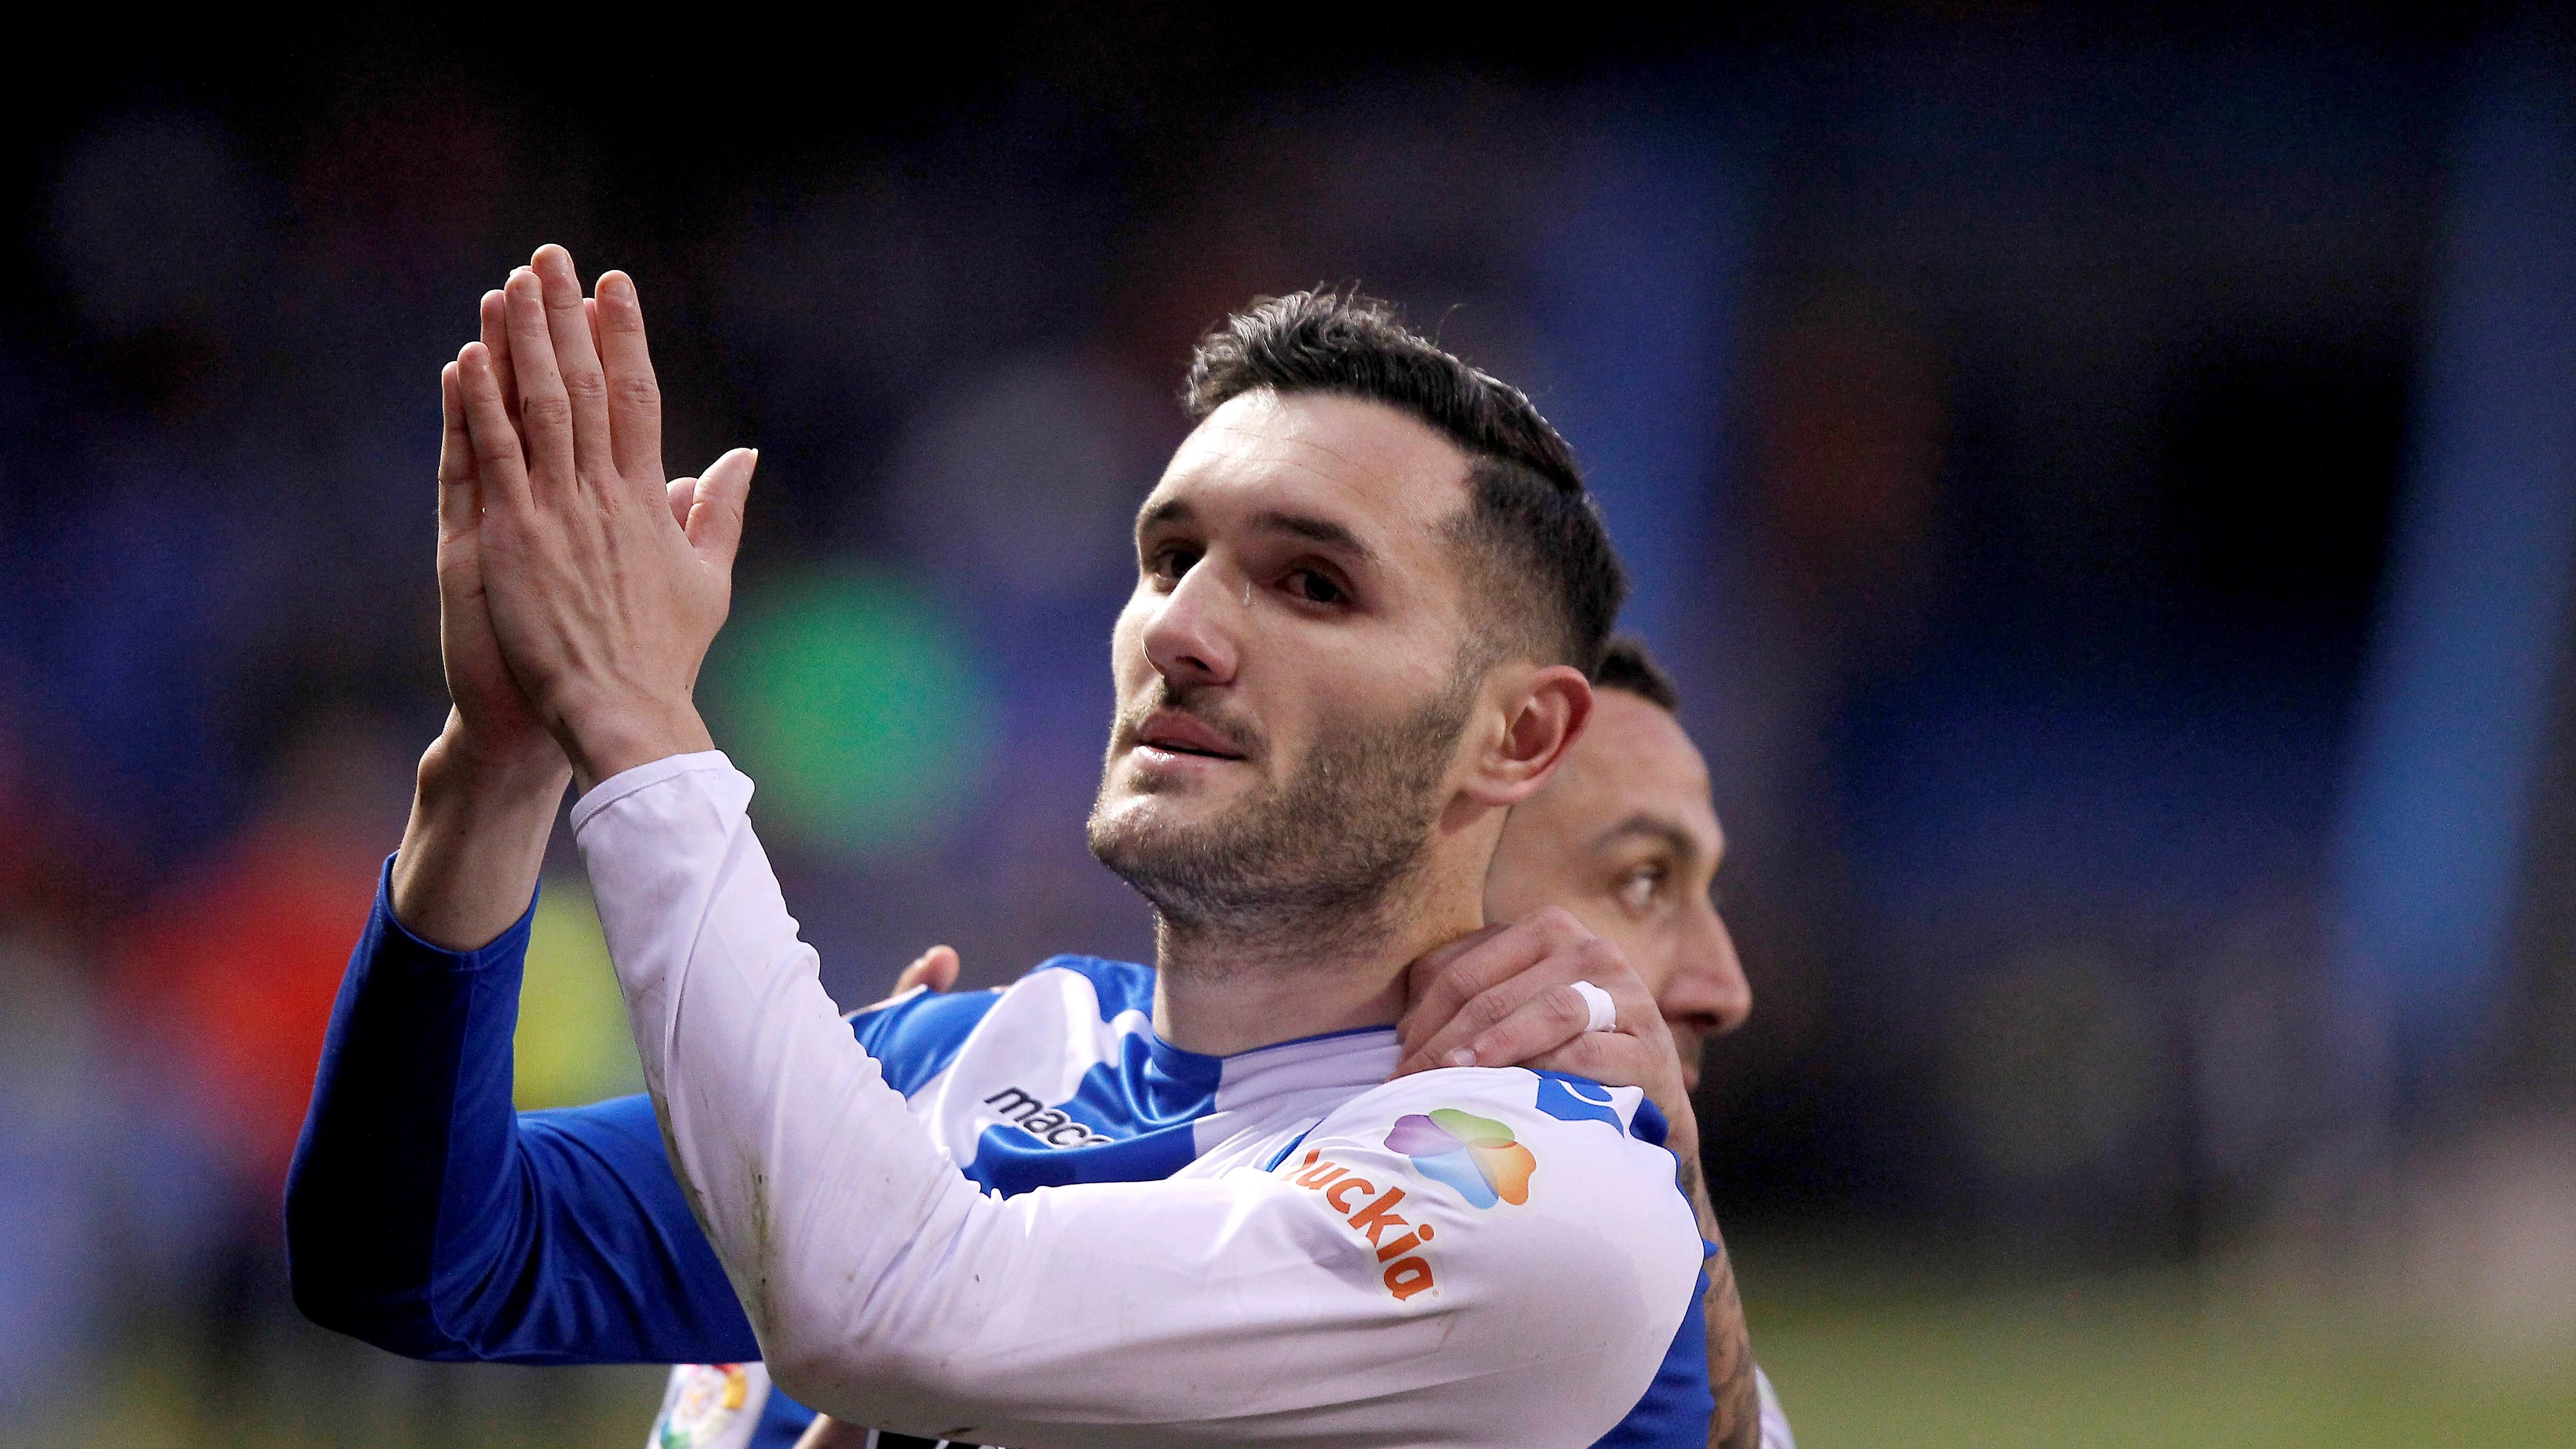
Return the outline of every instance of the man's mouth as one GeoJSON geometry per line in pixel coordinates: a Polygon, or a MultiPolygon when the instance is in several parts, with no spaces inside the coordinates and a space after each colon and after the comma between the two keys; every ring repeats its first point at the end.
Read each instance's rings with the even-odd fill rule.
{"type": "Polygon", "coordinates": [[[1136,730],[1137,747],[1172,756],[1231,761],[1240,761],[1246,756],[1226,734],[1208,723],[1176,710],[1160,709],[1147,716],[1136,730]]]}

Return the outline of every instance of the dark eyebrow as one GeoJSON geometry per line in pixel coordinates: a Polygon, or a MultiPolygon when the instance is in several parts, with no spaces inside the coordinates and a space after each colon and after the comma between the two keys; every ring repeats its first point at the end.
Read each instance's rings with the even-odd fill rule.
{"type": "MultiPolygon", "coordinates": [[[[1271,510],[1255,515],[1253,526],[1264,531],[1286,533],[1340,551],[1358,562],[1370,562],[1375,555],[1347,526],[1319,516],[1271,510]]],[[[1187,500],[1171,497],[1140,512],[1136,527],[1140,535],[1164,524],[1193,522],[1195,515],[1187,500]]]]}
{"type": "Polygon", "coordinates": [[[1194,516],[1189,504],[1181,498],[1169,498],[1140,512],[1136,524],[1136,530],[1140,535],[1158,525],[1169,522],[1190,522],[1194,516]]]}
{"type": "Polygon", "coordinates": [[[1350,529],[1339,523],[1320,517],[1266,510],[1254,519],[1255,527],[1268,531],[1288,533],[1348,554],[1356,561],[1366,562],[1373,557],[1371,552],[1350,529]]]}
{"type": "Polygon", "coordinates": [[[1627,837],[1644,836],[1663,841],[1683,862],[1695,861],[1700,851],[1698,843],[1680,826],[1666,819],[1640,812],[1606,829],[1595,838],[1592,848],[1599,850],[1627,837]]]}

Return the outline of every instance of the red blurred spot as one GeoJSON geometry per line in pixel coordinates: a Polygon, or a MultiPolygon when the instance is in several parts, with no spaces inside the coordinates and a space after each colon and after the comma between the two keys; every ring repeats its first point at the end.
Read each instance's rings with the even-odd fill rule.
{"type": "Polygon", "coordinates": [[[368,853],[279,826],[252,833],[229,847],[211,867],[165,895],[136,921],[116,952],[115,982],[135,1026],[146,1031],[169,1087],[189,1093],[189,1102],[253,1182],[280,1185],[308,1102],[333,999],[373,897],[375,861],[368,853]]]}

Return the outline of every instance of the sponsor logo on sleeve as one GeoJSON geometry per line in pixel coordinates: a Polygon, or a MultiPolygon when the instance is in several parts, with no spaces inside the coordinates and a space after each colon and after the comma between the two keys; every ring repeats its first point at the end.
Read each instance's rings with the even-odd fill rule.
{"type": "Polygon", "coordinates": [[[1399,1303],[1436,1286],[1431,1264],[1415,1251],[1434,1237],[1434,1228],[1427,1222],[1415,1225],[1393,1210],[1408,1196],[1403,1186],[1381,1187],[1312,1149],[1290,1174],[1293,1185],[1320,1193],[1326,1205],[1366,1239],[1383,1268],[1380,1281],[1399,1303]]]}
{"type": "MultiPolygon", "coordinates": [[[[1475,1208],[1525,1203],[1537,1160],[1505,1123],[1454,1109],[1441,1109],[1400,1117],[1385,1139],[1385,1147],[1408,1158],[1417,1171],[1449,1188],[1475,1208]]],[[[1380,1280],[1399,1303],[1436,1287],[1436,1276],[1427,1254],[1419,1251],[1436,1236],[1430,1222],[1414,1223],[1395,1211],[1408,1195],[1402,1186],[1381,1187],[1312,1148],[1288,1174],[1293,1185],[1318,1193],[1331,1210],[1365,1238],[1383,1268],[1380,1280]]]]}
{"type": "Polygon", "coordinates": [[[1076,1120],[1060,1108],[1047,1106],[1036,1096],[1016,1087],[1005,1087],[983,1100],[983,1105],[993,1108],[999,1118],[1020,1128],[1050,1147],[1071,1148],[1108,1144],[1113,1140],[1076,1120]]]}
{"type": "Polygon", "coordinates": [[[1426,1114],[1409,1114],[1398,1119],[1385,1141],[1386,1148],[1410,1158],[1416,1170],[1456,1191],[1469,1204],[1480,1209],[1491,1208],[1499,1201],[1517,1205],[1527,1202],[1529,1180],[1538,1166],[1532,1153],[1517,1141],[1511,1127],[1499,1121],[1454,1109],[1438,1109],[1426,1114]]]}

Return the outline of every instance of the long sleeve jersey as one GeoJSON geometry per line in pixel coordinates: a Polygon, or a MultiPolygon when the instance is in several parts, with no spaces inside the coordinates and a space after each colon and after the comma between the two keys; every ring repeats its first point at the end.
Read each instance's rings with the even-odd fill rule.
{"type": "MultiPolygon", "coordinates": [[[[675,1361],[716,1365],[678,1373],[657,1443],[790,1445],[811,1413],[766,1387],[754,1335],[674,1179],[649,1105],[640,1097],[567,1111],[515,1114],[509,1109],[509,1046],[526,922],[478,952],[444,953],[405,934],[381,899],[345,983],[289,1198],[290,1235],[298,1300],[319,1320],[413,1356],[541,1363],[675,1361]]],[[[1328,1108],[1378,1088],[1395,1055],[1389,1032],[1355,1033],[1219,1059],[1180,1052],[1150,1034],[1150,970],[1086,958],[1056,958],[1007,991],[917,996],[834,1027],[878,1068],[959,1183],[1014,1197],[1057,1186],[1161,1180],[1259,1126],[1272,1133],[1321,1125],[1328,1108]]],[[[1700,1444],[1708,1417],[1703,1338],[1695,1313],[1674,1334],[1653,1383],[1603,1444],[1700,1444]]],[[[1581,1111],[1603,1137],[1656,1130],[1651,1106],[1586,1081],[1522,1075],[1532,1108],[1581,1111]]],[[[1377,1266],[1380,1291],[1449,1297],[1433,1235],[1377,1266]]],[[[1503,1122],[1464,1097],[1404,1117],[1459,1112],[1503,1122]]],[[[1377,1221],[1380,1245],[1403,1238],[1377,1221]]],[[[1531,1181],[1549,1182],[1547,1154],[1531,1181]]]]}
{"type": "Polygon", "coordinates": [[[1029,1446],[1264,1444],[1585,1446],[1613,1428],[1647,1389],[1694,1300],[1702,1247],[1667,1151],[1630,1133],[1643,1094],[1633,1087],[1586,1092],[1524,1069],[1438,1070],[1211,1127],[1225,1135],[1160,1181],[1068,1183],[1009,1197],[983,1192],[956,1171],[961,1138],[928,1133],[826,994],[746,814],[752,784],[714,751],[659,760],[603,782],[572,815],[672,1163],[751,1321],[770,1374],[797,1397],[841,1418],[924,1437],[1029,1446]]]}

